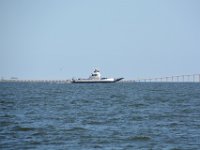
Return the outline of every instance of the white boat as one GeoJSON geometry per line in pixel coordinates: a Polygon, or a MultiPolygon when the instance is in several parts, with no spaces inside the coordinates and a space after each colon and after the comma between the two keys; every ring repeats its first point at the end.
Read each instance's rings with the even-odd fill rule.
{"type": "Polygon", "coordinates": [[[117,82],[123,79],[124,78],[104,78],[106,77],[101,78],[101,75],[99,70],[95,69],[94,71],[88,79],[80,79],[82,78],[76,79],[72,79],[72,83],[112,83],[117,82]]]}

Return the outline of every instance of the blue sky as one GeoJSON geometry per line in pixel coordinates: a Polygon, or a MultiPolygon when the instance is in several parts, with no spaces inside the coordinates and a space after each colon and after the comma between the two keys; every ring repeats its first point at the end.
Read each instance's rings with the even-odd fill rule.
{"type": "Polygon", "coordinates": [[[87,77],[95,67],[99,68],[104,76],[113,77],[124,77],[127,79],[133,79],[174,75],[200,73],[199,67],[200,61],[200,0],[100,0],[70,0],[72,1],[63,0],[0,0],[0,76],[5,78],[16,77],[23,79],[69,79],[73,77],[87,77]]]}

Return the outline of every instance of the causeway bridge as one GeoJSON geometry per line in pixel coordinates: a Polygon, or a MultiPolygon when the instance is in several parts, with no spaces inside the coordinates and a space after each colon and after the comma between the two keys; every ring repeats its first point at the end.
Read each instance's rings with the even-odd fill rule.
{"type": "Polygon", "coordinates": [[[0,82],[12,82],[21,83],[19,82],[24,83],[71,83],[71,80],[28,80],[14,79],[1,79],[0,82]]]}
{"type": "Polygon", "coordinates": [[[163,77],[149,78],[143,78],[135,80],[131,80],[131,81],[136,82],[178,82],[176,83],[181,82],[181,83],[186,82],[195,82],[200,83],[200,74],[193,74],[189,75],[179,75],[167,76],[163,77]]]}

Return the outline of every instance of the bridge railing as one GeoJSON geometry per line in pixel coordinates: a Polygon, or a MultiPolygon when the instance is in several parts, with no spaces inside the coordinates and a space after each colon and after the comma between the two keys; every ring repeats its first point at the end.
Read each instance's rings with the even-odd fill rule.
{"type": "Polygon", "coordinates": [[[169,76],[165,77],[153,78],[149,78],[141,79],[133,80],[136,82],[200,82],[200,74],[192,74],[190,75],[181,75],[169,76]]]}

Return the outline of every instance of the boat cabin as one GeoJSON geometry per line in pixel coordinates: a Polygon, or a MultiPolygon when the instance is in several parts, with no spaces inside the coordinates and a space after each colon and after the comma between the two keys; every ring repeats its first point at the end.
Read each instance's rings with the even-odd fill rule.
{"type": "Polygon", "coordinates": [[[101,79],[101,75],[99,70],[95,69],[94,71],[89,78],[89,79],[96,80],[100,80],[101,79]]]}

